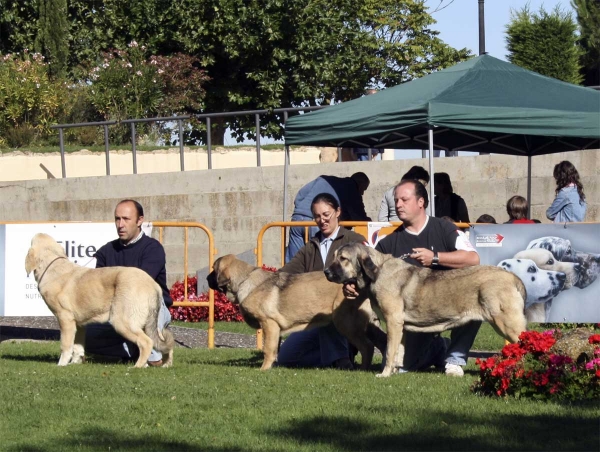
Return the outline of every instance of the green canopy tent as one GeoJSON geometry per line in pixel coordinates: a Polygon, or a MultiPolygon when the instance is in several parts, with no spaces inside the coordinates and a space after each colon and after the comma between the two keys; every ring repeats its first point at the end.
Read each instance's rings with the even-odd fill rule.
{"type": "MultiPolygon", "coordinates": [[[[374,94],[288,119],[285,128],[285,145],[298,145],[408,149],[429,148],[429,170],[433,174],[433,150],[469,150],[482,152],[528,156],[528,199],[531,199],[531,156],[598,147],[600,143],[600,92],[543,76],[487,55],[483,55],[446,69],[374,94]]],[[[287,166],[283,182],[287,191],[287,166]]],[[[433,180],[430,189],[433,193],[433,180]]]]}

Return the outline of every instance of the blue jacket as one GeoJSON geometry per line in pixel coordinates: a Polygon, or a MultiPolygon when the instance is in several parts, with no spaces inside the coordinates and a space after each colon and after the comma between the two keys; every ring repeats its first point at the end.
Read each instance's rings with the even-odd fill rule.
{"type": "Polygon", "coordinates": [[[548,219],[552,220],[556,223],[573,222],[580,222],[584,221],[587,206],[585,202],[580,199],[576,186],[568,186],[562,188],[557,195],[552,204],[546,211],[546,215],[548,219]]]}
{"type": "Polygon", "coordinates": [[[338,201],[341,207],[342,212],[340,220],[367,221],[371,221],[366,213],[362,197],[359,192],[356,182],[351,177],[342,178],[331,176],[320,176],[302,187],[297,194],[294,203],[294,215],[301,215],[312,219],[311,205],[312,201],[318,194],[327,193],[335,197],[338,201]]]}
{"type": "Polygon", "coordinates": [[[110,242],[101,247],[96,253],[96,268],[112,267],[116,266],[135,267],[145,271],[158,283],[162,290],[163,294],[163,298],[166,306],[169,307],[173,304],[167,284],[166,275],[166,258],[163,246],[156,240],[144,234],[140,240],[126,247],[122,245],[119,239],[110,242]]]}

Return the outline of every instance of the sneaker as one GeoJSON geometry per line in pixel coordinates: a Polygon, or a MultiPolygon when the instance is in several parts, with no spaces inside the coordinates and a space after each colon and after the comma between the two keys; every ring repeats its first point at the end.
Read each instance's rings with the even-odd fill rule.
{"type": "Polygon", "coordinates": [[[459,377],[463,377],[464,376],[464,372],[461,366],[455,364],[447,363],[446,362],[445,369],[445,374],[449,376],[459,377]]]}
{"type": "Polygon", "coordinates": [[[148,361],[148,365],[151,367],[161,367],[163,364],[162,358],[161,360],[155,361],[148,361]]]}

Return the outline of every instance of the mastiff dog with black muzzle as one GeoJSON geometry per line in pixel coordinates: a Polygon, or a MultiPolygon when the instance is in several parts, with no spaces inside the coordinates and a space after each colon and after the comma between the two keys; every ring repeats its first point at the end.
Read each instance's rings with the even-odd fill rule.
{"type": "Polygon", "coordinates": [[[269,370],[276,360],[280,335],[326,325],[332,321],[340,333],[344,335],[360,351],[362,358],[361,369],[368,369],[371,363],[374,351],[374,344],[366,337],[366,332],[375,316],[367,299],[361,299],[344,301],[342,286],[329,282],[321,271],[300,274],[274,273],[248,264],[232,255],[226,255],[216,260],[212,271],[207,278],[209,288],[226,294],[230,301],[239,304],[240,310],[247,324],[256,329],[262,328],[264,335],[264,359],[261,370],[269,370]]]}
{"type": "Polygon", "coordinates": [[[371,300],[372,306],[386,322],[388,335],[385,366],[379,377],[388,377],[396,367],[402,367],[404,358],[403,329],[418,332],[439,332],[463,325],[472,320],[488,321],[500,335],[512,342],[516,342],[521,332],[527,328],[524,310],[526,291],[520,279],[513,274],[493,266],[477,266],[453,270],[437,271],[408,264],[404,260],[387,255],[361,244],[347,244],[337,250],[334,261],[325,271],[328,280],[337,283],[354,282],[360,295],[371,300]]]}

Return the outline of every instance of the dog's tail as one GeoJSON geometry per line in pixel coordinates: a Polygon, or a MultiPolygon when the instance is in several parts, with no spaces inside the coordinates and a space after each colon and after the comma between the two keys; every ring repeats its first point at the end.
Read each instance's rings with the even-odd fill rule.
{"type": "Polygon", "coordinates": [[[172,357],[174,345],[174,337],[167,325],[163,325],[160,321],[160,311],[164,302],[163,297],[162,290],[157,283],[156,288],[157,288],[155,301],[152,302],[156,307],[148,317],[144,330],[148,336],[153,340],[153,348],[158,351],[167,356],[167,360],[163,360],[164,366],[172,365],[172,357]]]}

